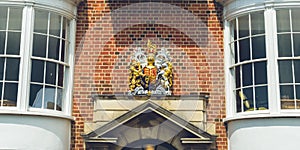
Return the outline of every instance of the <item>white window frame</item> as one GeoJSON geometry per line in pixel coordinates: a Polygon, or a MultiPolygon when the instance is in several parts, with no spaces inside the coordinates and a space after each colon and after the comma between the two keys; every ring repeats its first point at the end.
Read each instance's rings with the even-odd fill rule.
{"type": "MultiPolygon", "coordinates": [[[[288,9],[299,8],[300,4],[296,7],[292,4],[287,3],[287,4],[267,4],[262,8],[261,6],[257,6],[256,5],[257,9],[253,8],[239,10],[235,15],[231,12],[229,17],[226,18],[224,22],[224,57],[226,85],[226,113],[227,115],[225,121],[237,118],[241,118],[264,117],[271,116],[275,117],[280,116],[299,116],[300,109],[281,109],[280,88],[279,78],[278,61],[287,59],[290,60],[295,60],[296,57],[283,58],[285,57],[278,57],[277,21],[276,18],[276,10],[281,9],[288,9]],[[245,14],[251,13],[259,10],[263,10],[265,18],[265,28],[267,68],[268,89],[269,95],[268,99],[269,105],[269,109],[265,111],[238,112],[236,112],[236,99],[232,89],[235,89],[235,81],[234,72],[231,72],[230,69],[232,63],[231,50],[229,45],[231,36],[229,20],[236,18],[245,14]]],[[[291,37],[293,31],[291,31],[291,37]]],[[[296,58],[298,61],[300,58],[296,58]]]]}
{"type": "MultiPolygon", "coordinates": [[[[287,8],[274,8],[275,16],[275,24],[277,24],[276,11],[281,9],[282,10],[288,10],[289,14],[289,18],[290,22],[289,23],[290,30],[291,31],[278,33],[277,27],[274,31],[275,34],[276,32],[276,38],[281,34],[286,34],[290,35],[291,39],[290,43],[291,45],[291,50],[292,56],[288,57],[279,57],[278,52],[279,52],[278,45],[278,39],[276,39],[276,43],[277,49],[276,48],[277,55],[276,59],[277,67],[276,69],[278,77],[277,88],[278,86],[278,105],[280,111],[281,109],[281,112],[287,112],[285,113],[294,112],[300,112],[300,109],[297,109],[297,103],[300,103],[300,102],[296,97],[296,86],[300,84],[295,82],[295,75],[294,70],[295,72],[294,63],[292,63],[292,78],[293,82],[291,83],[280,83],[279,78],[279,61],[286,60],[292,61],[293,62],[295,60],[300,60],[300,56],[296,57],[294,55],[294,40],[293,36],[295,33],[300,34],[300,32],[294,32],[293,29],[293,22],[292,13],[292,9],[295,9],[295,7],[289,7],[287,8]],[[294,103],[295,108],[293,109],[285,109],[281,108],[280,85],[288,85],[293,86],[294,93],[294,99],[295,105],[294,103]]],[[[300,9],[299,6],[298,9],[300,9]]]]}
{"type": "Polygon", "coordinates": [[[57,4],[56,1],[46,2],[48,3],[45,5],[41,3],[45,3],[42,1],[23,3],[25,2],[18,2],[7,1],[1,2],[1,6],[15,7],[19,7],[23,8],[22,17],[21,39],[20,44],[20,53],[19,82],[18,86],[17,103],[17,107],[0,107],[0,114],[19,114],[38,115],[42,115],[72,119],[72,95],[73,89],[74,63],[75,46],[76,26],[76,22],[75,18],[76,12],[76,8],[73,4],[73,2],[57,1],[60,5],[55,5],[51,6],[47,4],[49,3],[57,4]],[[40,9],[42,10],[54,12],[70,20],[69,25],[70,25],[69,34],[69,41],[71,42],[68,46],[69,51],[64,55],[68,57],[69,68],[64,74],[64,88],[66,89],[64,95],[65,95],[64,102],[63,111],[56,111],[44,109],[33,109],[29,107],[29,96],[31,72],[31,61],[33,33],[34,15],[34,9],[40,9]]]}
{"type": "MultiPolygon", "coordinates": [[[[256,85],[255,82],[255,72],[254,63],[259,62],[264,62],[268,65],[267,48],[266,51],[266,58],[262,58],[254,59],[252,57],[253,48],[252,47],[252,38],[255,37],[259,37],[263,36],[265,39],[265,43],[267,46],[266,32],[261,34],[252,35],[251,22],[251,13],[259,12],[261,11],[254,11],[256,12],[247,13],[241,16],[246,16],[249,20],[249,35],[244,37],[239,37],[239,26],[238,19],[240,16],[236,16],[235,18],[231,20],[226,22],[227,27],[228,29],[224,33],[230,35],[228,39],[224,39],[226,43],[229,53],[230,54],[226,54],[229,58],[226,62],[226,67],[227,65],[229,69],[228,73],[232,75],[232,77],[230,77],[231,82],[230,91],[225,92],[227,93],[229,92],[233,94],[231,97],[234,99],[232,104],[235,104],[229,108],[231,108],[234,110],[231,113],[235,112],[238,113],[250,113],[250,115],[254,111],[268,112],[269,108],[265,110],[255,110],[256,103],[255,94],[255,88],[258,87],[265,87],[265,85],[268,89],[268,81],[267,79],[267,84],[260,84],[256,85]],[[254,110],[248,111],[243,110],[243,102],[241,102],[241,112],[237,112],[236,107],[236,91],[239,90],[244,91],[242,90],[246,88],[251,88],[253,93],[253,102],[254,110]],[[239,52],[240,52],[238,42],[245,39],[249,39],[250,60],[248,60],[240,62],[239,52]],[[252,66],[252,85],[247,86],[243,86],[243,80],[242,65],[246,65],[244,64],[251,64],[252,66]],[[239,66],[240,68],[240,81],[241,87],[239,88],[235,88],[235,77],[234,68],[239,66]],[[237,33],[237,39],[233,40],[233,35],[229,34],[234,33],[229,30],[231,30],[230,23],[233,20],[235,20],[237,33]],[[235,43],[233,42],[237,42],[237,54],[238,61],[236,64],[234,58],[230,57],[232,56],[232,50],[231,45],[235,43]]],[[[268,107],[269,105],[269,99],[268,101],[268,107]]],[[[268,66],[265,67],[268,68],[268,66]]],[[[267,74],[268,76],[268,71],[267,74]]]]}

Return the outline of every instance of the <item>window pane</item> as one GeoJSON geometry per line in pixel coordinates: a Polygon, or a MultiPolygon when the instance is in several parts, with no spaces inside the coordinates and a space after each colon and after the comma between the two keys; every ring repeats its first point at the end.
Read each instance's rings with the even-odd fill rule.
{"type": "Polygon", "coordinates": [[[5,47],[5,43],[6,33],[5,31],[0,31],[0,54],[4,54],[5,47]]]}
{"type": "Polygon", "coordinates": [[[34,29],[34,32],[43,33],[47,33],[48,23],[48,12],[36,10],[35,13],[34,29]]]}
{"type": "Polygon", "coordinates": [[[59,69],[58,78],[58,86],[64,87],[63,86],[64,80],[63,82],[64,78],[64,66],[63,65],[59,65],[59,69]]]}
{"type": "Polygon", "coordinates": [[[21,30],[22,22],[22,9],[20,8],[10,8],[9,20],[9,24],[8,29],[11,30],[21,30]]]}
{"type": "Polygon", "coordinates": [[[244,110],[246,111],[250,111],[253,110],[254,106],[253,99],[253,88],[245,88],[247,89],[243,89],[243,93],[244,93],[246,99],[243,101],[244,106],[244,110]]]}
{"type": "Polygon", "coordinates": [[[0,7],[0,30],[5,30],[6,29],[7,21],[7,7],[0,7]]]}
{"type": "Polygon", "coordinates": [[[266,58],[266,49],[265,40],[265,36],[259,36],[261,37],[256,37],[252,38],[252,55],[253,55],[252,57],[253,59],[266,58]]]}
{"type": "Polygon", "coordinates": [[[259,110],[263,110],[268,109],[268,93],[267,86],[262,86],[264,87],[257,87],[255,88],[255,92],[256,108],[259,110]]]}
{"type": "Polygon", "coordinates": [[[255,85],[262,84],[267,84],[267,69],[266,62],[256,62],[258,63],[254,63],[255,75],[255,85]]]}
{"type": "Polygon", "coordinates": [[[283,9],[285,10],[277,10],[276,16],[277,18],[277,31],[280,32],[290,32],[290,23],[289,10],[287,9],[283,9]]]}
{"type": "Polygon", "coordinates": [[[65,58],[65,52],[66,54],[65,49],[66,49],[65,45],[65,41],[63,39],[62,41],[61,54],[60,58],[61,56],[60,60],[61,59],[62,62],[65,62],[65,60],[67,61],[67,59],[66,60],[65,58]]]}
{"type": "Polygon", "coordinates": [[[17,99],[18,85],[17,83],[5,83],[4,90],[4,100],[14,101],[16,104],[17,99]]]}
{"type": "Polygon", "coordinates": [[[44,73],[44,61],[36,60],[32,60],[32,65],[31,78],[31,82],[34,82],[43,83],[44,73]]]}
{"type": "Polygon", "coordinates": [[[249,39],[243,39],[245,40],[241,40],[239,41],[240,55],[240,62],[247,60],[250,60],[250,44],[249,39]]]}
{"type": "Polygon", "coordinates": [[[281,34],[283,35],[278,35],[278,53],[279,57],[290,57],[292,56],[291,41],[291,35],[289,34],[281,34]]]}
{"type": "Polygon", "coordinates": [[[50,35],[54,35],[59,37],[60,35],[61,22],[61,18],[60,16],[53,13],[51,13],[50,22],[50,26],[49,33],[50,35]]]}
{"type": "Polygon", "coordinates": [[[6,80],[13,81],[18,81],[19,79],[19,68],[20,60],[17,58],[7,58],[6,67],[7,65],[6,70],[6,80]]]}
{"type": "Polygon", "coordinates": [[[55,107],[55,97],[56,99],[55,95],[58,93],[56,93],[56,89],[52,87],[48,86],[47,85],[45,89],[44,102],[45,108],[50,109],[54,109],[55,107]]]}
{"type": "Polygon", "coordinates": [[[235,19],[231,21],[230,24],[231,25],[230,29],[231,33],[230,34],[232,38],[230,41],[232,42],[232,41],[237,39],[237,33],[236,24],[236,20],[235,19]]]}
{"type": "Polygon", "coordinates": [[[293,31],[295,32],[299,32],[300,30],[300,17],[299,13],[300,15],[300,10],[298,9],[292,9],[292,23],[293,31]]]}
{"type": "Polygon", "coordinates": [[[252,64],[246,64],[242,66],[242,70],[243,82],[243,86],[246,86],[253,85],[252,78],[252,64]]]}
{"type": "Polygon", "coordinates": [[[47,41],[47,37],[43,35],[34,34],[33,41],[33,53],[32,55],[34,56],[41,57],[45,58],[46,56],[46,51],[47,41]]]}
{"type": "Polygon", "coordinates": [[[284,60],[286,61],[280,61],[278,62],[279,66],[279,77],[280,83],[293,83],[292,68],[292,61],[288,61],[284,60]]]}
{"type": "Polygon", "coordinates": [[[57,97],[56,106],[56,110],[57,110],[61,111],[62,109],[62,89],[58,88],[57,91],[57,97]]]}
{"type": "Polygon", "coordinates": [[[240,76],[240,66],[237,66],[235,70],[235,76],[236,84],[236,88],[240,88],[241,87],[240,76]]]}
{"type": "Polygon", "coordinates": [[[257,12],[259,13],[255,13],[251,14],[251,25],[252,35],[261,34],[265,33],[264,18],[264,12],[257,12]]]}
{"type": "Polygon", "coordinates": [[[67,31],[69,23],[68,25],[68,22],[70,21],[65,18],[63,18],[63,25],[62,34],[62,38],[66,39],[66,35],[68,31],[67,31]]]}
{"type": "Polygon", "coordinates": [[[49,45],[48,54],[48,58],[55,59],[55,60],[59,60],[59,56],[60,40],[58,38],[50,37],[49,40],[49,45]]]}
{"type": "Polygon", "coordinates": [[[300,60],[294,60],[294,66],[295,80],[296,83],[300,83],[300,60]]]}
{"type": "Polygon", "coordinates": [[[300,34],[294,34],[293,37],[294,43],[293,41],[294,49],[294,55],[295,57],[300,56],[300,34]]]}
{"type": "Polygon", "coordinates": [[[29,105],[33,107],[41,108],[42,104],[42,97],[43,93],[42,86],[40,85],[31,84],[30,87],[30,100],[29,105]]]}
{"type": "Polygon", "coordinates": [[[240,39],[242,37],[249,36],[249,19],[248,15],[244,16],[238,18],[239,30],[239,35],[240,39]]]}
{"type": "Polygon", "coordinates": [[[237,90],[236,93],[236,108],[237,112],[241,112],[242,111],[241,107],[242,109],[241,102],[241,96],[242,98],[241,93],[242,95],[241,90],[237,90]]]}
{"type": "Polygon", "coordinates": [[[293,109],[295,108],[294,95],[294,90],[292,85],[281,85],[280,88],[281,105],[281,108],[284,109],[293,109]]]}
{"type": "Polygon", "coordinates": [[[55,85],[56,83],[56,64],[51,62],[46,62],[46,84],[50,84],[55,85]]]}
{"type": "Polygon", "coordinates": [[[8,34],[7,49],[7,54],[19,55],[20,51],[20,47],[21,33],[17,32],[9,32],[8,34]]]}
{"type": "MultiPolygon", "coordinates": [[[[4,66],[5,58],[0,58],[0,80],[3,80],[3,78],[4,72],[3,74],[4,70],[4,66]]],[[[0,96],[1,96],[1,95],[0,94],[0,96]]]]}
{"type": "Polygon", "coordinates": [[[300,100],[300,85],[297,85],[296,88],[296,99],[299,100],[300,100]]]}

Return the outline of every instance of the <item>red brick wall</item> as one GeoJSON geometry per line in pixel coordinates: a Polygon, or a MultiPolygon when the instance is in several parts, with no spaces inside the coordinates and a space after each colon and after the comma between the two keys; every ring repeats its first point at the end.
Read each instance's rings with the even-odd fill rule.
{"type": "Polygon", "coordinates": [[[92,95],[97,94],[126,94],[128,90],[128,81],[130,58],[137,47],[144,47],[149,39],[159,48],[164,47],[170,52],[174,68],[174,85],[172,91],[174,95],[184,95],[206,93],[210,95],[207,114],[209,122],[216,122],[216,131],[218,136],[217,145],[219,150],[227,149],[226,137],[226,133],[221,119],[225,117],[224,75],[223,66],[223,50],[222,7],[211,0],[206,1],[184,0],[186,1],[172,0],[86,0],[79,5],[78,12],[76,47],[75,75],[74,84],[74,98],[73,115],[77,118],[73,125],[72,144],[73,149],[83,149],[84,145],[81,135],[83,132],[83,122],[92,120],[93,110],[92,95]]]}

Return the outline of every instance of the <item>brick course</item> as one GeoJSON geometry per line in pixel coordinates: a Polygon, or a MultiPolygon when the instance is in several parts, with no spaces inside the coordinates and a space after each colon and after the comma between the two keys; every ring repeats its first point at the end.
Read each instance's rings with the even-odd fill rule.
{"type": "Polygon", "coordinates": [[[172,90],[174,95],[184,95],[206,93],[210,95],[207,111],[208,122],[216,122],[217,144],[218,150],[223,150],[227,149],[227,144],[226,131],[221,119],[225,117],[225,107],[223,55],[222,7],[213,1],[204,1],[188,0],[184,1],[174,0],[87,0],[78,5],[78,17],[77,24],[75,74],[74,78],[73,115],[76,119],[72,127],[72,149],[77,150],[84,149],[84,142],[81,136],[84,127],[83,125],[85,121],[91,121],[93,117],[93,108],[92,95],[97,94],[126,94],[128,90],[128,69],[130,62],[130,58],[134,50],[138,47],[144,47],[149,39],[159,48],[164,47],[170,52],[174,68],[174,86],[172,90]]]}

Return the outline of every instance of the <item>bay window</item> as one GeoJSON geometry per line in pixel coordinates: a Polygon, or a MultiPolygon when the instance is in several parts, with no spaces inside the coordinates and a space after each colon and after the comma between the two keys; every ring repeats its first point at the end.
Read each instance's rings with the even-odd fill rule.
{"type": "Polygon", "coordinates": [[[22,13],[22,8],[16,7],[0,7],[0,103],[1,107],[17,106],[17,98],[19,81],[20,49],[21,35],[22,13]]]}
{"type": "Polygon", "coordinates": [[[235,85],[234,92],[236,96],[236,111],[239,112],[251,111],[262,110],[268,109],[267,72],[267,60],[266,56],[265,35],[264,20],[264,16],[263,12],[254,12],[256,13],[247,14],[236,18],[231,21],[231,38],[230,43],[232,63],[230,67],[231,72],[234,72],[235,80],[235,85]]]}
{"type": "Polygon", "coordinates": [[[300,109],[300,50],[300,15],[299,17],[300,9],[279,9],[276,11],[277,23],[278,50],[278,63],[279,81],[280,91],[281,109],[300,109]]]}
{"type": "Polygon", "coordinates": [[[71,93],[72,72],[70,70],[73,59],[68,58],[74,53],[74,45],[74,33],[70,31],[74,28],[74,16],[70,15],[70,12],[59,11],[55,11],[41,7],[30,5],[26,5],[18,3],[12,6],[8,4],[4,6],[0,6],[0,108],[1,112],[7,113],[7,110],[27,111],[43,113],[44,112],[48,113],[50,112],[71,115],[70,109],[71,93]]]}
{"type": "Polygon", "coordinates": [[[227,29],[225,33],[229,35],[226,41],[227,45],[225,47],[228,51],[225,57],[227,60],[228,74],[227,79],[230,80],[230,89],[227,94],[230,103],[229,106],[234,114],[250,114],[247,112],[262,113],[273,112],[280,113],[300,109],[300,14],[299,8],[281,8],[271,7],[265,10],[242,13],[234,17],[227,21],[227,29]]]}
{"type": "Polygon", "coordinates": [[[30,87],[30,106],[37,108],[43,108],[57,110],[61,110],[63,101],[64,79],[65,70],[67,69],[69,65],[67,61],[67,55],[65,55],[68,51],[69,39],[68,41],[69,20],[64,17],[57,14],[46,11],[36,10],[35,13],[34,29],[33,38],[33,45],[31,61],[32,66],[30,87]]]}

